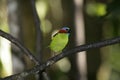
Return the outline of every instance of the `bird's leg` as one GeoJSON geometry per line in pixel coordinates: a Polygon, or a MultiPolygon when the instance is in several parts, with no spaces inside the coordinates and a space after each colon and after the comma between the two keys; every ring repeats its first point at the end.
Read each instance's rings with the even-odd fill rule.
{"type": "Polygon", "coordinates": [[[51,54],[52,52],[51,56],[54,57],[55,56],[55,52],[52,51],[51,54]]]}
{"type": "Polygon", "coordinates": [[[55,56],[55,52],[54,51],[52,56],[54,57],[55,56]]]}

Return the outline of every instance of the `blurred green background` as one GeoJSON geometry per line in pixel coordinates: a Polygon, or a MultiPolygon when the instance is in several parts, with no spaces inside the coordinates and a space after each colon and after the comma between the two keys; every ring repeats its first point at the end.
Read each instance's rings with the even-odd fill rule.
{"type": "MultiPolygon", "coordinates": [[[[8,33],[9,33],[16,38],[26,46],[36,57],[37,58],[43,62],[45,62],[48,58],[52,57],[51,51],[48,47],[51,40],[51,35],[57,30],[64,26],[67,26],[71,28],[71,31],[69,43],[66,48],[65,50],[68,50],[73,48],[78,45],[94,42],[100,41],[106,39],[115,37],[120,35],[120,0],[35,0],[36,9],[40,20],[40,31],[41,29],[40,36],[41,40],[40,44],[36,44],[36,40],[37,32],[34,14],[33,9],[31,2],[33,0],[0,0],[0,29],[8,33]],[[37,50],[37,45],[41,45],[41,53],[37,53],[36,48],[37,50]]],[[[46,70],[51,80],[120,80],[120,44],[115,44],[117,45],[113,45],[101,48],[93,49],[89,50],[81,55],[77,54],[68,56],[68,57],[61,60],[46,70]]],[[[23,54],[23,53],[19,48],[12,44],[4,38],[0,37],[0,77],[5,77],[13,74],[18,73],[31,68],[35,66],[35,64],[31,61],[30,60],[28,56],[24,55],[23,54]]],[[[31,76],[33,78],[25,78],[25,80],[37,80],[31,76]]]]}

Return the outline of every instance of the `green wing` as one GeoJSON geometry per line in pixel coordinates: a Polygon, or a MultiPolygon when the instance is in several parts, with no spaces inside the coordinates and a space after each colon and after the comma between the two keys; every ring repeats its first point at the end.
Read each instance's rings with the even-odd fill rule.
{"type": "Polygon", "coordinates": [[[51,42],[50,45],[51,50],[55,52],[59,52],[63,50],[67,44],[68,42],[68,34],[64,33],[59,33],[53,37],[51,42]]]}

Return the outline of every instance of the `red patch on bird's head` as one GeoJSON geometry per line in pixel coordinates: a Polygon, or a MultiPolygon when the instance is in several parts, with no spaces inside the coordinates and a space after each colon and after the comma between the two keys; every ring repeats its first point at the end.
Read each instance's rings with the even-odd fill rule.
{"type": "Polygon", "coordinates": [[[59,33],[67,33],[67,31],[63,29],[59,30],[59,33]]]}

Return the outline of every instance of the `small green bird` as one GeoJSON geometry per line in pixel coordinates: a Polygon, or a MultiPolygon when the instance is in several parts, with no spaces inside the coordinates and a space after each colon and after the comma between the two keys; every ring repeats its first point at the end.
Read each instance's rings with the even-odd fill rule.
{"type": "Polygon", "coordinates": [[[60,52],[64,49],[68,42],[70,33],[70,28],[66,27],[64,27],[58,31],[54,36],[53,34],[52,40],[50,44],[50,49],[55,52],[60,52]]]}

